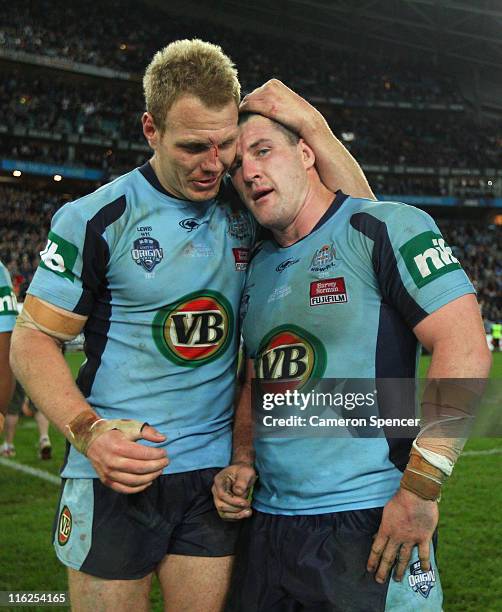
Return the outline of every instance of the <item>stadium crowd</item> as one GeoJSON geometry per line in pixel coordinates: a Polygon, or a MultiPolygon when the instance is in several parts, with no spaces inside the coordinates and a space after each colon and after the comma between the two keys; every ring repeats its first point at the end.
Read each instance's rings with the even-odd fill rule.
{"type": "MultiPolygon", "coordinates": [[[[16,291],[22,300],[39,260],[39,252],[44,248],[51,217],[61,205],[77,196],[65,195],[0,186],[0,258],[7,266],[12,276],[16,291]]],[[[488,321],[502,321],[502,227],[464,221],[444,219],[437,221],[448,242],[454,247],[454,252],[475,284],[484,319],[488,321]]]]}
{"type": "Polygon", "coordinates": [[[357,70],[354,69],[355,56],[337,52],[335,60],[332,52],[317,46],[289,42],[284,54],[284,39],[233,30],[223,26],[211,24],[206,20],[188,19],[171,14],[169,18],[159,19],[159,9],[129,0],[115,0],[111,2],[84,4],[72,0],[65,2],[64,10],[56,11],[49,0],[44,0],[34,3],[29,0],[18,0],[15,12],[6,0],[1,0],[2,22],[0,29],[0,48],[59,58],[140,74],[153,53],[171,40],[197,36],[220,45],[230,52],[239,69],[244,91],[250,91],[273,74],[304,95],[312,95],[313,86],[317,96],[335,96],[357,101],[412,99],[417,102],[461,102],[461,97],[453,77],[432,72],[429,65],[422,67],[384,60],[356,58],[357,70]]]}
{"type": "MultiPolygon", "coordinates": [[[[405,164],[409,165],[464,168],[502,167],[502,126],[495,123],[483,126],[477,125],[469,112],[437,111],[433,112],[343,107],[323,105],[322,110],[334,131],[362,163],[375,164],[405,164]]],[[[143,109],[142,94],[138,83],[123,84],[114,81],[109,88],[100,80],[91,82],[71,81],[46,72],[31,76],[20,70],[3,71],[3,78],[0,82],[0,126],[5,126],[6,134],[13,134],[23,128],[60,135],[64,142],[68,136],[104,139],[111,142],[120,140],[137,144],[144,144],[139,117],[143,109]]],[[[13,147],[8,138],[3,139],[0,153],[18,159],[27,157],[18,150],[28,147],[32,149],[31,159],[109,168],[107,157],[89,155],[81,144],[78,148],[78,161],[66,142],[51,146],[48,155],[47,146],[21,145],[17,134],[13,147]]],[[[294,79],[285,79],[286,83],[295,88],[294,79]]],[[[256,83],[261,83],[266,78],[264,74],[256,83]]]]}

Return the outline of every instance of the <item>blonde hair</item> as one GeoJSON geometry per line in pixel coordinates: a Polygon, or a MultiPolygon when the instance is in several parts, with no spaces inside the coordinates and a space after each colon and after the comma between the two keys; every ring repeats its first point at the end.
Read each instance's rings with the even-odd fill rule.
{"type": "Polygon", "coordinates": [[[147,68],[143,80],[143,87],[147,111],[152,115],[156,127],[163,133],[167,113],[178,97],[185,94],[194,95],[210,108],[219,108],[234,100],[237,106],[240,101],[240,87],[235,66],[229,57],[223,53],[221,47],[198,39],[189,39],[174,41],[156,53],[147,68]]]}

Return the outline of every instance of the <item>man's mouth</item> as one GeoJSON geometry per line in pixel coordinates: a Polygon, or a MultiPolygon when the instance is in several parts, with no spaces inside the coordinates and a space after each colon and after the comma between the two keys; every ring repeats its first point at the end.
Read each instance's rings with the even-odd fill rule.
{"type": "Polygon", "coordinates": [[[270,188],[263,189],[259,189],[253,192],[252,194],[252,198],[255,203],[260,203],[267,196],[274,191],[270,188]]]}
{"type": "Polygon", "coordinates": [[[203,190],[208,190],[214,188],[218,183],[222,175],[216,175],[216,176],[194,180],[191,181],[198,189],[203,190]]]}

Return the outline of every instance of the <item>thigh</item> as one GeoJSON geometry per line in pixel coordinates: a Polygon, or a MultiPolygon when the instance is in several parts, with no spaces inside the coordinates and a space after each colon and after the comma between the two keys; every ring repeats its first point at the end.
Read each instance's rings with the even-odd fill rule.
{"type": "Polygon", "coordinates": [[[198,557],[182,555],[168,554],[160,564],[157,571],[164,599],[164,610],[171,612],[222,612],[227,594],[233,560],[233,556],[215,557],[198,557]]]}
{"type": "Polygon", "coordinates": [[[147,612],[150,607],[149,597],[151,585],[151,574],[141,579],[135,580],[107,580],[79,571],[68,569],[69,592],[72,612],[108,612],[112,610],[119,610],[123,612],[147,612]]]}

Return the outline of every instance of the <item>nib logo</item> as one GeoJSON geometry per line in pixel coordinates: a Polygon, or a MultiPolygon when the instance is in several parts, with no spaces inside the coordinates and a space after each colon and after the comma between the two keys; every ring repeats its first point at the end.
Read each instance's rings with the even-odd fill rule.
{"type": "Polygon", "coordinates": [[[460,264],[453,254],[451,247],[448,246],[442,236],[431,231],[427,231],[413,238],[402,246],[399,250],[408,269],[416,285],[420,288],[444,274],[461,268],[460,264]]]}

